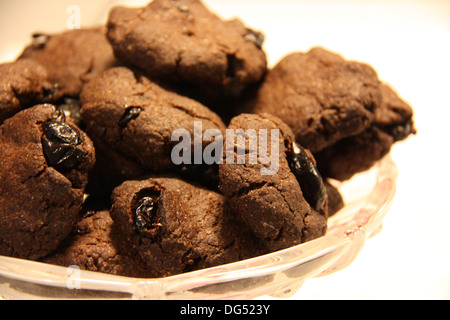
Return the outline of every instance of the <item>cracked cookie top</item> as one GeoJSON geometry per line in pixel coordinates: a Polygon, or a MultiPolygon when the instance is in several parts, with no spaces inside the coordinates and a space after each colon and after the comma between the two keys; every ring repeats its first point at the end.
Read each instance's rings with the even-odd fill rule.
{"type": "Polygon", "coordinates": [[[0,65],[0,125],[8,118],[22,110],[43,102],[47,100],[52,100],[53,89],[54,87],[47,77],[47,70],[37,62],[29,59],[22,59],[11,63],[5,63],[0,65]]]}
{"type": "Polygon", "coordinates": [[[362,132],[370,126],[374,120],[374,110],[381,104],[381,84],[375,70],[368,65],[354,61],[348,61],[339,55],[319,47],[315,47],[306,53],[300,52],[294,52],[284,57],[268,74],[253,101],[249,102],[246,112],[255,113],[269,113],[278,117],[291,127],[298,142],[315,153],[333,144],[339,140],[362,132]]]}
{"type": "Polygon", "coordinates": [[[256,256],[267,252],[263,246],[259,245],[251,233],[236,220],[229,208],[225,197],[221,194],[184,181],[175,176],[155,176],[144,180],[127,181],[115,189],[112,195],[112,204],[111,215],[117,225],[122,239],[120,243],[132,253],[140,256],[146,262],[148,267],[160,276],[167,276],[232,262],[256,256]]]}
{"type": "Polygon", "coordinates": [[[106,30],[103,26],[94,28],[76,29],[57,34],[34,34],[32,43],[24,49],[19,59],[31,59],[36,61],[45,67],[47,71],[49,80],[54,84],[54,102],[65,96],[73,97],[77,97],[80,93],[83,84],[103,71],[109,68],[119,64],[115,57],[112,49],[105,35],[106,30]]]}
{"type": "Polygon", "coordinates": [[[42,262],[54,264],[66,267],[75,266],[79,267],[80,269],[130,277],[145,277],[150,278],[155,276],[141,261],[138,257],[131,255],[126,251],[120,251],[117,242],[119,237],[111,216],[109,210],[101,210],[99,211],[88,211],[81,216],[70,234],[56,251],[42,260],[42,262]]]}
{"type": "Polygon", "coordinates": [[[74,125],[65,121],[63,114],[51,105],[39,105],[20,112],[11,118],[7,119],[0,128],[0,148],[3,153],[0,159],[0,228],[0,254],[24,258],[37,259],[53,251],[70,232],[76,220],[83,201],[84,189],[87,183],[88,173],[95,161],[95,156],[92,142],[81,130],[74,125]]]}
{"type": "Polygon", "coordinates": [[[110,14],[108,24],[108,37],[114,49],[115,54],[122,61],[145,70],[149,76],[189,85],[195,90],[201,90],[201,96],[238,96],[246,87],[259,81],[266,72],[267,65],[266,56],[261,48],[265,37],[259,32],[249,29],[239,20],[224,21],[210,11],[199,0],[180,0],[176,1],[156,0],[143,8],[135,8],[115,7],[110,14]]]}
{"type": "Polygon", "coordinates": [[[321,173],[328,177],[339,180],[348,180],[358,173],[370,169],[375,163],[389,153],[394,143],[405,139],[411,135],[416,134],[416,130],[413,118],[413,109],[388,85],[384,83],[381,86],[382,99],[380,104],[374,111],[374,121],[369,128],[358,134],[343,139],[315,154],[321,173]]]}
{"type": "MultiPolygon", "coordinates": [[[[175,166],[171,158],[172,147],[177,143],[171,140],[173,131],[181,128],[187,130],[192,138],[194,135],[194,121],[201,121],[203,132],[210,129],[215,129],[221,132],[225,131],[225,126],[219,116],[198,102],[166,90],[140,73],[123,67],[116,67],[108,70],[84,86],[81,96],[82,107],[81,114],[88,133],[94,141],[98,140],[111,148],[136,161],[145,168],[154,172],[167,170],[175,166]]],[[[203,141],[203,148],[211,143],[203,141]]]]}
{"type": "MultiPolygon", "coordinates": [[[[273,174],[265,175],[261,174],[261,168],[268,166],[258,159],[258,163],[252,163],[249,158],[252,152],[245,154],[246,159],[245,163],[224,163],[219,166],[220,190],[229,200],[231,206],[235,213],[270,250],[279,250],[314,239],[325,234],[327,223],[327,198],[322,179],[317,172],[314,159],[308,151],[295,144],[294,136],[290,128],[277,117],[267,114],[241,114],[231,120],[228,129],[241,129],[245,132],[254,129],[260,131],[278,133],[277,139],[266,139],[270,142],[265,151],[272,160],[278,162],[278,170],[273,174]],[[276,149],[272,148],[272,144],[278,144],[276,149]],[[273,156],[274,149],[277,153],[273,156]]],[[[230,151],[236,153],[239,146],[230,151]]],[[[227,140],[227,153],[229,144],[227,140]]]]}

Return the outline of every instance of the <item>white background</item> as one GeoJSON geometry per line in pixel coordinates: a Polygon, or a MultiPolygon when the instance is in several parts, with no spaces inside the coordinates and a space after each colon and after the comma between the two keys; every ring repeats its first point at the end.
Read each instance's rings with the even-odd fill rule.
{"type": "MultiPolygon", "coordinates": [[[[449,172],[448,157],[450,120],[450,1],[442,0],[341,1],[247,0],[204,0],[208,6],[224,18],[239,17],[250,27],[264,31],[266,38],[265,47],[271,67],[285,55],[294,51],[304,51],[318,45],[339,53],[348,59],[369,63],[378,71],[380,79],[392,85],[401,96],[414,107],[418,135],[396,145],[392,151],[392,157],[399,169],[399,174],[396,198],[385,220],[383,230],[374,238],[368,240],[361,253],[348,268],[331,275],[306,281],[303,287],[290,299],[450,299],[450,247],[449,172]]],[[[65,12],[69,5],[74,4],[80,6],[82,27],[89,26],[95,21],[104,22],[108,13],[104,9],[116,3],[144,4],[148,1],[94,1],[60,0],[46,1],[24,0],[8,1],[0,0],[0,62],[13,60],[29,40],[30,34],[36,31],[48,32],[64,30],[69,15],[65,12]]]]}

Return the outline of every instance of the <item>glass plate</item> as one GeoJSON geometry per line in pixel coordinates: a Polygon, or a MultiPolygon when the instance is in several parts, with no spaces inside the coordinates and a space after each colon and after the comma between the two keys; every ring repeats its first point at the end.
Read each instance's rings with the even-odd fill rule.
{"type": "Polygon", "coordinates": [[[362,173],[343,183],[334,182],[342,193],[346,206],[330,219],[327,234],[318,239],[280,251],[243,261],[160,279],[140,279],[123,277],[56,266],[30,261],[0,256],[0,296],[6,299],[184,299],[251,299],[267,295],[278,298],[286,298],[292,296],[301,286],[305,280],[330,274],[347,267],[355,258],[363,247],[366,240],[378,233],[395,194],[397,171],[396,165],[388,155],[367,172],[362,173]]]}

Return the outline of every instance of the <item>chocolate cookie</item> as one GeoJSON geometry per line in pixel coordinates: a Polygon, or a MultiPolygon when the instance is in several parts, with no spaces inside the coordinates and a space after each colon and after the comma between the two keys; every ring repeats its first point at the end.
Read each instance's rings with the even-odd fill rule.
{"type": "Polygon", "coordinates": [[[259,82],[265,74],[267,67],[266,55],[261,48],[265,37],[260,33],[247,28],[242,22],[236,19],[228,21],[224,21],[210,11],[199,0],[179,0],[175,1],[155,0],[143,8],[135,8],[115,7],[110,14],[108,24],[108,37],[118,58],[125,63],[143,69],[149,76],[176,82],[189,87],[207,101],[222,96],[238,96],[247,86],[259,82]]]}
{"type": "Polygon", "coordinates": [[[228,130],[242,130],[240,135],[245,138],[246,146],[236,140],[229,142],[230,136],[227,136],[224,164],[219,165],[220,189],[229,200],[231,206],[235,213],[260,240],[271,250],[282,249],[311,240],[324,235],[327,227],[327,195],[323,181],[315,166],[314,159],[309,151],[296,144],[293,133],[289,127],[279,119],[269,114],[241,114],[231,120],[228,130]],[[252,140],[251,133],[253,129],[256,137],[262,133],[268,137],[266,141],[262,140],[260,135],[258,142],[252,140]],[[238,154],[246,150],[243,161],[237,162],[238,154]],[[269,166],[266,156],[271,160],[272,171],[266,171],[269,166]],[[235,157],[235,162],[229,162],[235,157]]]}
{"type": "Polygon", "coordinates": [[[25,109],[52,99],[53,86],[48,78],[46,69],[37,62],[28,59],[24,59],[16,62],[0,64],[0,125],[5,120],[23,109],[25,109]]]}
{"type": "MultiPolygon", "coordinates": [[[[135,161],[149,172],[159,172],[176,168],[172,156],[172,148],[181,141],[172,141],[172,137],[175,131],[180,129],[189,136],[184,138],[191,140],[186,144],[194,151],[195,136],[202,136],[208,129],[223,134],[225,126],[220,118],[205,106],[195,101],[164,89],[144,76],[123,67],[119,67],[108,70],[84,86],[81,96],[82,107],[81,114],[87,131],[94,141],[98,141],[107,147],[135,161]]],[[[212,141],[200,141],[200,148],[206,148],[212,141]]],[[[196,160],[188,154],[192,163],[196,160]]]]}
{"type": "Polygon", "coordinates": [[[167,276],[233,262],[262,254],[265,249],[260,247],[250,233],[236,221],[228,208],[225,198],[220,194],[186,182],[175,177],[151,178],[145,180],[125,182],[113,191],[111,215],[118,227],[123,238],[123,245],[134,253],[140,256],[146,261],[148,266],[161,276],[167,276]]]}
{"type": "Polygon", "coordinates": [[[25,48],[19,59],[32,59],[44,66],[47,70],[49,79],[56,87],[54,91],[54,96],[56,100],[65,96],[74,97],[78,96],[84,83],[110,67],[118,65],[118,61],[115,59],[113,51],[105,34],[106,30],[102,27],[96,27],[87,29],[76,29],[57,34],[37,34],[33,35],[33,42],[29,46],[25,48]]]}
{"type": "Polygon", "coordinates": [[[25,110],[6,120],[0,128],[0,147],[2,154],[0,161],[0,254],[14,257],[38,259],[52,252],[71,231],[81,209],[88,173],[95,161],[94,149],[91,140],[73,124],[66,123],[63,114],[50,105],[40,105],[25,110]]]}
{"type": "Polygon", "coordinates": [[[406,102],[402,100],[392,88],[386,84],[381,85],[382,98],[381,103],[374,111],[374,122],[368,129],[357,135],[343,139],[331,146],[315,154],[319,169],[323,175],[340,180],[347,180],[357,173],[370,169],[375,163],[389,153],[394,143],[405,139],[416,131],[413,121],[413,113],[412,109],[406,102]]]}
{"type": "Polygon", "coordinates": [[[352,61],[348,61],[338,55],[321,48],[314,48],[306,53],[296,52],[288,55],[284,58],[269,72],[256,96],[247,108],[246,112],[257,113],[269,113],[278,117],[291,127],[298,142],[313,152],[317,152],[346,137],[355,135],[362,132],[370,126],[374,119],[374,111],[379,105],[381,101],[380,83],[375,71],[368,65],[352,61]]]}
{"type": "Polygon", "coordinates": [[[42,262],[63,266],[65,267],[76,266],[83,270],[93,271],[122,276],[133,277],[143,277],[150,278],[154,276],[137,257],[128,255],[127,252],[123,252],[119,251],[117,243],[118,235],[108,209],[96,212],[87,211],[76,224],[70,235],[64,241],[56,251],[42,260],[42,262]]]}

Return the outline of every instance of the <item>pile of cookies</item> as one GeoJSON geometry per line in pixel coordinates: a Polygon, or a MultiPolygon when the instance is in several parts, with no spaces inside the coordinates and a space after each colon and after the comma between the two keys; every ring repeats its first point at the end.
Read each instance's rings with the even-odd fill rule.
{"type": "MultiPolygon", "coordinates": [[[[289,54],[269,70],[263,46],[265,35],[246,26],[238,19],[225,21],[210,11],[198,0],[155,0],[142,8],[115,7],[111,11],[106,25],[54,34],[36,34],[15,62],[0,64],[0,251],[2,255],[130,277],[164,277],[250,258],[303,243],[323,236],[327,229],[327,219],[344,205],[338,190],[330,183],[331,179],[343,181],[370,168],[389,152],[394,143],[415,134],[412,109],[366,64],[348,60],[323,48],[289,54]],[[178,142],[172,138],[178,128],[192,136],[205,135],[212,130],[227,138],[227,130],[268,133],[272,148],[268,147],[251,162],[252,152],[244,153],[241,162],[173,162],[173,151],[178,142]],[[262,157],[276,159],[276,170],[271,174],[261,174],[268,166],[262,157]]],[[[203,151],[220,139],[193,140],[188,152],[203,151]]],[[[222,152],[236,160],[242,153],[234,139],[222,152]]]]}

